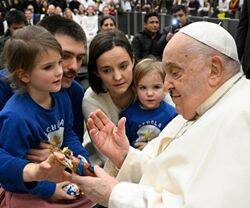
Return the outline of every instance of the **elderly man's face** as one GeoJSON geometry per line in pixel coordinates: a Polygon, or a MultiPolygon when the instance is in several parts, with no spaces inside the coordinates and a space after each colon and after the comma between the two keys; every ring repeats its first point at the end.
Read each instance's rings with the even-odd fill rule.
{"type": "Polygon", "coordinates": [[[181,33],[177,33],[171,40],[168,44],[164,51],[163,58],[163,62],[167,64],[166,71],[167,75],[166,76],[165,83],[170,89],[170,93],[172,96],[173,102],[175,103],[177,112],[182,115],[185,119],[192,120],[195,116],[197,107],[201,105],[210,95],[210,91],[208,83],[208,65],[206,60],[202,60],[199,58],[199,54],[190,53],[187,49],[188,49],[190,41],[194,41],[193,39],[181,33]]]}

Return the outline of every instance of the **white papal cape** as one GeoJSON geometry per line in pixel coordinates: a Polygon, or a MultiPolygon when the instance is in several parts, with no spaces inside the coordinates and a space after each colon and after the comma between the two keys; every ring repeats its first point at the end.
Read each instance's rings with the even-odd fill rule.
{"type": "Polygon", "coordinates": [[[177,116],[162,132],[158,138],[149,143],[145,149],[141,152],[131,148],[116,178],[122,182],[115,186],[110,196],[109,203],[110,208],[180,208],[250,208],[250,81],[246,80],[242,73],[238,73],[228,81],[221,87],[204,103],[197,110],[198,117],[193,121],[187,121],[181,116],[177,116]],[[170,137],[173,141],[167,146],[170,137]]]}

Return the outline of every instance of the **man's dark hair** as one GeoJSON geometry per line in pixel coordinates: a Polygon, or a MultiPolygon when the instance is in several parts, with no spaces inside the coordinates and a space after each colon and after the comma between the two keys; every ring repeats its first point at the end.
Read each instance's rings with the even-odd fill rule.
{"type": "Polygon", "coordinates": [[[6,19],[8,27],[9,27],[13,24],[23,24],[27,25],[27,21],[25,16],[24,13],[18,10],[12,10],[8,12],[5,19],[6,19]]]}
{"type": "Polygon", "coordinates": [[[69,36],[70,37],[76,41],[82,41],[85,45],[86,43],[86,37],[85,33],[79,24],[78,24],[74,21],[70,19],[63,17],[59,15],[53,15],[51,16],[45,17],[45,18],[41,20],[38,24],[46,29],[54,35],[58,34],[63,35],[69,36]]]}
{"type": "Polygon", "coordinates": [[[32,13],[33,13],[32,9],[30,9],[26,8],[24,11],[24,12],[29,11],[32,13]]]}
{"type": "Polygon", "coordinates": [[[147,23],[149,18],[153,16],[157,17],[159,20],[159,17],[157,13],[155,12],[148,12],[150,13],[146,13],[144,17],[144,23],[147,23]]]}
{"type": "Polygon", "coordinates": [[[183,5],[174,5],[171,10],[171,14],[173,14],[181,10],[186,14],[187,12],[187,8],[183,5]]]}

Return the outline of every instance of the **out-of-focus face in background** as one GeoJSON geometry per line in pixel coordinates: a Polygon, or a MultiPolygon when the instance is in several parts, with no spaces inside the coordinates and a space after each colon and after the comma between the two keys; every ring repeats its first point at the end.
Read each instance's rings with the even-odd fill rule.
{"type": "Polygon", "coordinates": [[[180,10],[173,14],[173,15],[179,22],[181,26],[182,27],[186,25],[187,23],[187,17],[186,13],[182,10],[180,10]]]}
{"type": "Polygon", "coordinates": [[[159,29],[159,21],[158,17],[154,16],[152,16],[148,18],[147,23],[144,24],[144,28],[150,32],[152,33],[156,33],[159,29]]]}
{"type": "Polygon", "coordinates": [[[104,32],[113,30],[117,27],[116,26],[114,22],[111,18],[109,18],[105,20],[101,26],[101,31],[104,32]]]}

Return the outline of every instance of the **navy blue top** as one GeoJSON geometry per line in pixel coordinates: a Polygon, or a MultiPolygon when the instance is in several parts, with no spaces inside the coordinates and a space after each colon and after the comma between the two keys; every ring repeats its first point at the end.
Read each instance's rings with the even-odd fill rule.
{"type": "Polygon", "coordinates": [[[65,89],[70,97],[73,114],[73,129],[79,138],[80,141],[83,142],[84,124],[84,121],[82,109],[82,102],[84,95],[84,91],[83,87],[76,81],[74,79],[70,87],[65,89]]]}
{"type": "MultiPolygon", "coordinates": [[[[65,89],[70,97],[73,115],[73,129],[79,138],[80,141],[83,142],[83,137],[84,127],[83,123],[84,119],[83,120],[82,105],[82,101],[84,94],[84,90],[82,86],[77,82],[74,80],[70,88],[65,89]]],[[[8,75],[8,70],[4,69],[0,71],[0,111],[4,106],[5,104],[8,100],[14,93],[8,82],[6,78],[8,75]]]]}
{"type": "Polygon", "coordinates": [[[177,114],[174,107],[163,101],[162,100],[158,108],[150,110],[143,109],[140,105],[138,100],[131,105],[121,113],[121,117],[126,117],[126,134],[128,138],[131,145],[134,146],[134,144],[137,139],[142,140],[150,141],[152,139],[158,136],[161,131],[177,114]]]}
{"type": "MultiPolygon", "coordinates": [[[[20,94],[15,94],[9,99],[0,113],[0,147],[1,147],[13,156],[24,159],[29,149],[34,148],[38,148],[40,142],[44,141],[62,147],[66,146],[70,148],[77,157],[78,154],[85,156],[85,151],[77,136],[72,129],[72,115],[71,108],[67,108],[70,104],[70,100],[68,94],[64,91],[56,93],[51,93],[55,105],[50,109],[44,109],[31,98],[28,93],[20,94]]],[[[23,182],[21,184],[18,178],[15,182],[16,173],[15,169],[17,165],[21,167],[26,163],[17,159],[15,163],[5,168],[1,166],[4,169],[8,168],[8,172],[9,176],[6,178],[0,176],[3,187],[10,192],[27,193],[27,188],[24,189],[23,182]],[[6,179],[12,177],[12,182],[6,179]]],[[[31,194],[43,197],[51,197],[55,190],[56,185],[54,183],[46,181],[35,183],[35,184],[30,191],[31,194]]],[[[3,171],[7,171],[0,169],[1,176],[3,171]]]]}

